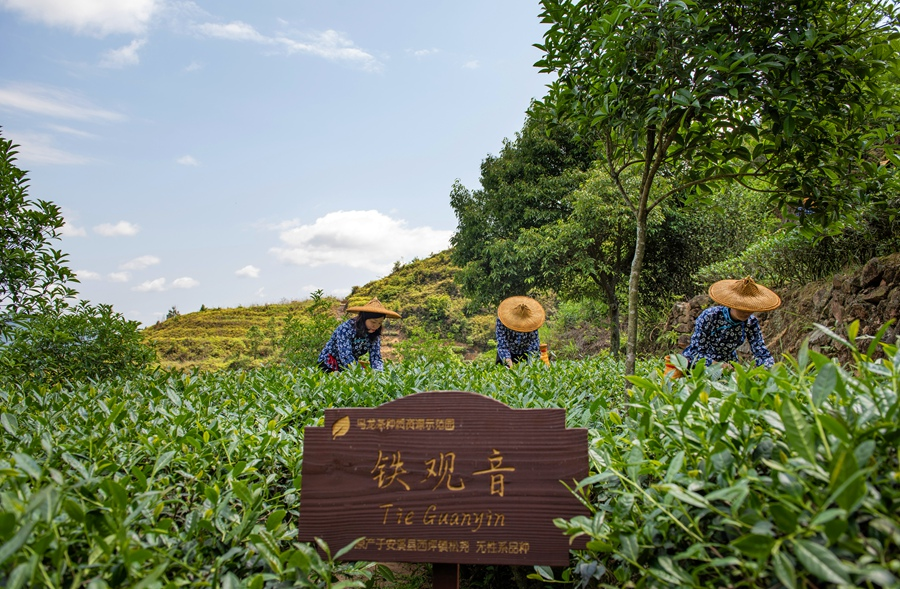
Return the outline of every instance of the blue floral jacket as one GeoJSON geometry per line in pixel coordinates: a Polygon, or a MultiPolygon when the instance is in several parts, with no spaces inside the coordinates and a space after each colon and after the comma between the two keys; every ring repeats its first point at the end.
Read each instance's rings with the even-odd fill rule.
{"type": "Polygon", "coordinates": [[[318,359],[320,363],[329,364],[328,357],[333,357],[337,362],[337,370],[343,370],[368,352],[370,367],[375,370],[383,370],[383,363],[381,355],[380,336],[371,341],[366,337],[356,337],[356,318],[351,318],[337,327],[321,352],[318,359]]]}
{"type": "Polygon", "coordinates": [[[711,362],[723,362],[737,359],[736,351],[746,339],[755,358],[756,365],[770,367],[774,364],[774,358],[766,347],[757,318],[752,315],[745,321],[737,321],[732,318],[728,308],[723,306],[714,306],[703,311],[697,318],[689,345],[683,350],[683,355],[690,360],[692,365],[700,359],[711,362]]]}
{"type": "Polygon", "coordinates": [[[539,335],[537,330],[530,332],[517,332],[506,327],[498,318],[496,324],[497,355],[504,362],[508,359],[525,355],[534,356],[534,360],[538,358],[540,354],[540,346],[539,335]]]}

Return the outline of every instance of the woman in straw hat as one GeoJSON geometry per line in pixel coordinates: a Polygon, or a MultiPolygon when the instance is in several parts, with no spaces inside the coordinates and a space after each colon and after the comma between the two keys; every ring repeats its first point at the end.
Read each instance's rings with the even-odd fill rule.
{"type": "Polygon", "coordinates": [[[744,341],[748,341],[757,366],[771,367],[774,363],[774,358],[765,345],[759,323],[753,313],[773,310],[779,307],[781,303],[780,297],[769,289],[754,282],[751,277],[738,280],[720,280],[709,287],[709,295],[718,305],[704,310],[697,318],[690,342],[683,352],[691,366],[701,360],[708,362],[727,362],[737,359],[736,350],[744,341]]]}
{"type": "Polygon", "coordinates": [[[534,299],[524,296],[513,296],[502,301],[498,308],[498,317],[496,321],[497,362],[511,368],[513,364],[523,360],[538,359],[540,355],[540,344],[538,329],[543,323],[545,319],[545,312],[542,306],[534,299]]]}
{"type": "Polygon", "coordinates": [[[371,369],[383,370],[383,363],[381,353],[380,339],[384,317],[400,318],[399,314],[384,307],[377,298],[373,298],[366,305],[347,307],[347,312],[358,312],[357,317],[349,319],[337,327],[321,352],[318,359],[319,368],[327,372],[340,372],[368,352],[371,369]]]}

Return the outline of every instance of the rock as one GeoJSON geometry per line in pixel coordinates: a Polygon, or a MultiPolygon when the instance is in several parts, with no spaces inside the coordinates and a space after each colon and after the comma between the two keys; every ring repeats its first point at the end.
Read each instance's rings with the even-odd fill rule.
{"type": "Polygon", "coordinates": [[[860,296],[860,299],[865,302],[872,304],[876,304],[885,299],[888,293],[888,289],[887,285],[881,285],[872,290],[865,293],[860,296]]]}
{"type": "Polygon", "coordinates": [[[816,290],[813,296],[813,304],[816,315],[820,315],[825,308],[831,297],[833,287],[827,286],[816,290]]]}
{"type": "Polygon", "coordinates": [[[865,288],[880,283],[884,270],[884,269],[879,258],[872,258],[865,264],[859,274],[858,280],[860,288],[865,288]]]}

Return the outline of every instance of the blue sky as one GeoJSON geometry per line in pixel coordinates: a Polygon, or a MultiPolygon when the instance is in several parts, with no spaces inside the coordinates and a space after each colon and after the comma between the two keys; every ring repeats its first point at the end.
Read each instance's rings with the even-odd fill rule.
{"type": "Polygon", "coordinates": [[[0,0],[0,125],[4,137],[20,145],[17,166],[28,171],[31,198],[49,200],[61,207],[67,223],[59,245],[82,282],[76,286],[84,300],[110,304],[126,317],[149,326],[174,306],[183,314],[205,307],[231,307],[305,299],[315,290],[343,297],[352,287],[389,274],[394,264],[445,250],[457,223],[448,199],[454,179],[477,189],[481,162],[521,129],[530,100],[542,97],[549,78],[532,65],[542,56],[533,45],[542,41],[539,4],[530,0],[348,1],[0,0]]]}

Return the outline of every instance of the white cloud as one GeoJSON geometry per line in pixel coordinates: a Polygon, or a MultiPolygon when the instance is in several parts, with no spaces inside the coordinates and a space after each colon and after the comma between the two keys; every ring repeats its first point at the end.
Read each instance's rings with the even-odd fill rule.
{"type": "Polygon", "coordinates": [[[242,41],[250,41],[260,43],[273,43],[274,41],[257,32],[253,26],[239,21],[235,21],[227,24],[205,23],[196,26],[197,30],[205,36],[229,40],[242,41]]]}
{"type": "Polygon", "coordinates": [[[203,65],[195,60],[196,61],[193,61],[182,70],[185,72],[191,72],[196,71],[202,69],[203,65]]]}
{"type": "Polygon", "coordinates": [[[76,270],[75,273],[78,279],[82,281],[100,280],[101,276],[99,273],[87,270],[76,270]]]}
{"type": "Polygon", "coordinates": [[[258,278],[260,273],[260,269],[252,265],[248,265],[236,271],[235,274],[239,276],[243,276],[253,278],[258,278]]]}
{"type": "Polygon", "coordinates": [[[186,155],[177,159],[176,162],[179,164],[189,166],[200,166],[199,162],[191,155],[186,155]]]}
{"type": "Polygon", "coordinates": [[[133,287],[133,290],[140,292],[161,292],[166,290],[166,279],[161,277],[156,279],[144,282],[137,286],[133,287]]]}
{"type": "Polygon", "coordinates": [[[53,146],[54,140],[52,136],[44,134],[24,132],[15,134],[16,138],[15,142],[19,145],[17,158],[24,163],[31,164],[83,165],[92,162],[91,158],[81,155],[71,153],[53,146]]]}
{"type": "Polygon", "coordinates": [[[471,60],[465,63],[461,66],[465,69],[477,69],[481,66],[478,60],[471,60]]]}
{"type": "Polygon", "coordinates": [[[121,265],[120,264],[120,269],[127,270],[140,270],[160,263],[162,261],[158,257],[150,255],[145,255],[133,259],[121,265]]]}
{"type": "Polygon", "coordinates": [[[84,228],[76,226],[67,221],[66,221],[60,231],[63,236],[68,237],[84,237],[88,234],[84,228]]]}
{"type": "Polygon", "coordinates": [[[380,71],[383,65],[371,54],[355,46],[354,42],[338,31],[330,30],[305,34],[296,39],[285,35],[269,36],[262,34],[251,25],[240,21],[235,21],[227,24],[207,23],[198,25],[194,28],[201,34],[208,37],[236,41],[247,41],[265,45],[278,46],[285,50],[288,54],[301,53],[318,56],[329,60],[353,63],[369,71],[380,71]]]}
{"type": "Polygon", "coordinates": [[[200,282],[190,277],[182,277],[175,279],[172,283],[172,288],[184,289],[188,289],[193,288],[199,286],[200,282]]]}
{"type": "Polygon", "coordinates": [[[114,272],[107,275],[108,279],[112,282],[118,282],[122,283],[130,281],[130,274],[127,272],[114,272]]]}
{"type": "Polygon", "coordinates": [[[67,90],[32,84],[12,83],[0,88],[0,108],[20,111],[59,118],[89,121],[120,121],[126,119],[122,114],[96,107],[77,94],[67,90]]]}
{"type": "Polygon", "coordinates": [[[46,25],[72,29],[79,33],[101,36],[117,33],[139,33],[145,30],[153,17],[163,6],[163,0],[0,0],[0,7],[16,12],[28,20],[42,23],[46,25]]]}
{"type": "Polygon", "coordinates": [[[70,127],[62,125],[52,124],[48,124],[46,127],[56,132],[75,136],[85,138],[93,139],[97,137],[96,135],[91,133],[70,127]]]}
{"type": "Polygon", "coordinates": [[[117,49],[113,49],[105,52],[100,64],[103,67],[116,69],[139,64],[140,60],[138,50],[146,44],[146,39],[136,39],[129,44],[117,49]]]}
{"type": "Polygon", "coordinates": [[[405,221],[393,219],[375,210],[362,211],[341,211],[330,213],[310,224],[282,231],[279,236],[284,245],[269,249],[280,261],[296,265],[315,267],[327,264],[340,265],[384,273],[390,272],[395,260],[426,256],[447,249],[452,232],[448,230],[436,230],[429,227],[409,228],[405,221]]]}
{"type": "Polygon", "coordinates": [[[410,50],[407,51],[416,57],[420,58],[429,56],[435,54],[439,53],[439,50],[435,48],[430,49],[410,50]]]}
{"type": "Polygon", "coordinates": [[[119,221],[118,223],[114,224],[107,223],[98,225],[93,228],[94,232],[106,237],[125,236],[133,236],[139,232],[139,226],[126,221],[119,221]]]}

